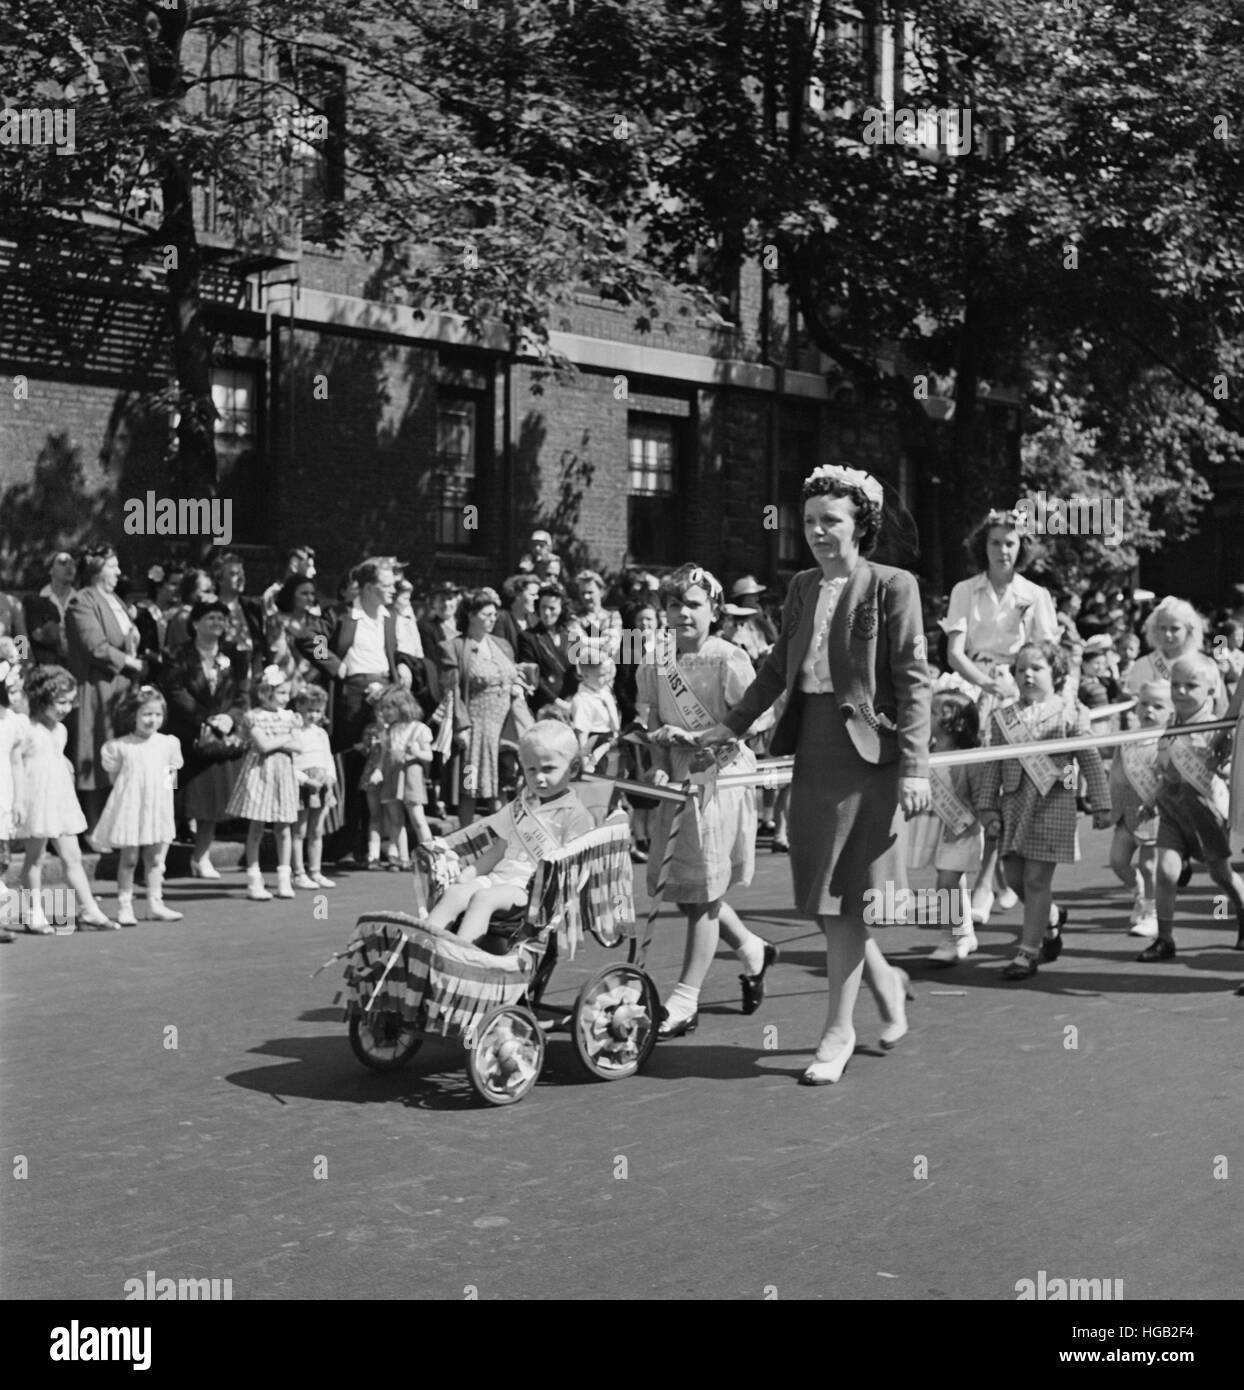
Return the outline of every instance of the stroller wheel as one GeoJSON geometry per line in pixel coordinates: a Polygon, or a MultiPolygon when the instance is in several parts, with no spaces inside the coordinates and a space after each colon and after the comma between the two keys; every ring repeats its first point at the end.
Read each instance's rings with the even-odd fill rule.
{"type": "Polygon", "coordinates": [[[356,1014],[349,1019],[349,1041],[355,1056],[364,1065],[375,1071],[384,1072],[396,1070],[405,1065],[421,1047],[423,1038],[417,1029],[405,1021],[399,1013],[378,1011],[372,1014],[356,1014]]]}
{"type": "Polygon", "coordinates": [[[571,1017],[570,1028],[576,1065],[581,1073],[594,1079],[615,1080],[633,1075],[646,1063],[656,1042],[661,1003],[656,988],[645,972],[632,965],[620,964],[603,968],[583,986],[576,1000],[571,1017]]]}
{"type": "Polygon", "coordinates": [[[492,1105],[509,1105],[521,1100],[534,1086],[543,1064],[545,1052],[545,1037],[533,1012],[525,1007],[511,1005],[498,1007],[486,1015],[468,1042],[468,1075],[472,1086],[481,1099],[492,1105]]]}

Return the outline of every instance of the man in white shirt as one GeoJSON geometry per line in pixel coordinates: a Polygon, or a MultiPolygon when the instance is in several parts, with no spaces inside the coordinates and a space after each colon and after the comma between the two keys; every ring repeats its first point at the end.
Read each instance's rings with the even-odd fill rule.
{"type": "Polygon", "coordinates": [[[333,681],[332,749],[341,756],[344,777],[342,830],[334,838],[333,853],[340,858],[351,844],[359,861],[365,861],[366,800],[358,785],[366,755],[360,746],[372,713],[365,694],[372,683],[390,684],[399,681],[395,617],[392,608],[396,585],[395,562],[386,557],[370,557],[352,570],[352,577],[359,585],[358,599],[337,620],[326,642],[312,634],[295,642],[300,653],[333,681]]]}
{"type": "Polygon", "coordinates": [[[50,581],[26,605],[26,626],[32,646],[32,659],[39,664],[64,664],[68,655],[65,625],[68,606],[75,592],[77,563],[71,553],[63,550],[55,553],[50,562],[50,581]]]}

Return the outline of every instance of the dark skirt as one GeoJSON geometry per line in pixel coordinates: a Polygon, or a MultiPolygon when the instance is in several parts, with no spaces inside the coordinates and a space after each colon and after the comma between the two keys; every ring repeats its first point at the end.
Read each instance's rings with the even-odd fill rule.
{"type": "Polygon", "coordinates": [[[802,695],[789,810],[790,855],[796,909],[808,917],[848,915],[862,918],[867,902],[864,894],[871,888],[884,897],[887,883],[896,891],[906,887],[904,820],[898,808],[899,764],[873,765],[860,758],[843,721],[835,695],[802,695]]]}
{"type": "Polygon", "coordinates": [[[242,759],[205,763],[189,755],[182,778],[184,816],[197,821],[218,822],[227,819],[226,808],[242,766],[242,759]]]}

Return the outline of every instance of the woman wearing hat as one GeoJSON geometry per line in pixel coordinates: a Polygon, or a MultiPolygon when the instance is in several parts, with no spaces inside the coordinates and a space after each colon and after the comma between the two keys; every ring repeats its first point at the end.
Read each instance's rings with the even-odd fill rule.
{"type": "MultiPolygon", "coordinates": [[[[969,535],[966,543],[981,572],[955,585],[951,593],[947,614],[940,624],[947,636],[947,660],[951,669],[980,691],[981,729],[988,729],[990,712],[1000,703],[1011,703],[1018,695],[1011,673],[1018,650],[1029,641],[1059,642],[1060,628],[1051,593],[1022,575],[1033,548],[1024,519],[1017,510],[991,510],[969,535]]],[[[982,864],[972,893],[972,918],[975,925],[987,924],[995,899],[995,883],[1002,908],[1014,907],[1015,897],[1000,879],[996,838],[986,838],[982,864]]]]}
{"type": "Polygon", "coordinates": [[[913,574],[868,560],[879,538],[884,510],[884,488],[871,474],[849,467],[823,466],[808,476],[803,489],[803,528],[817,565],[794,576],[786,599],[780,635],[752,685],[718,728],[701,737],[706,743],[742,735],[785,691],[789,702],[774,732],[773,751],[794,753],[790,814],[790,853],[797,909],[817,921],[825,936],[829,998],[826,1022],[814,1059],[802,1076],[805,1085],[838,1082],[855,1046],[854,1010],[861,980],[873,992],[884,1019],[881,1046],[892,1049],[908,1031],[905,1008],[909,983],[904,972],[888,965],[869,929],[873,908],[891,886],[906,884],[902,818],[927,809],[931,677],[925,654],[920,593],[913,574]]]}
{"type": "Polygon", "coordinates": [[[75,592],[65,613],[69,672],[79,684],[79,704],[71,731],[69,754],[74,766],[77,786],[89,824],[93,826],[103,808],[110,782],[99,761],[103,745],[115,736],[113,720],[117,700],[143,672],[143,663],[138,654],[140,638],[132,610],[116,593],[121,568],[115,550],[107,544],[88,549],[83,560],[84,587],[75,592]]]}
{"type": "Polygon", "coordinates": [[[169,731],[179,739],[185,764],[182,779],[184,815],[195,821],[195,841],[191,859],[192,875],[210,880],[221,877],[209,859],[216,823],[223,818],[240,769],[240,758],[245,749],[235,728],[249,705],[249,662],[246,654],[226,651],[222,641],[230,620],[230,609],[218,599],[197,601],[189,614],[190,639],[169,653],[162,685],[169,706],[169,731]]]}

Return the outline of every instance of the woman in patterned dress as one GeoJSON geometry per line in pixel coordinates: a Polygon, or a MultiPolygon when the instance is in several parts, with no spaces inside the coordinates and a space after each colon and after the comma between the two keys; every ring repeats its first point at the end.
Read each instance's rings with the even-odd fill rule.
{"type": "Polygon", "coordinates": [[[461,793],[459,803],[461,826],[470,825],[478,810],[485,815],[495,810],[500,787],[499,763],[502,731],[516,704],[526,694],[510,643],[492,635],[501,601],[495,591],[487,587],[467,592],[463,599],[457,620],[464,635],[455,640],[459,685],[455,709],[458,744],[463,749],[461,793]]]}

